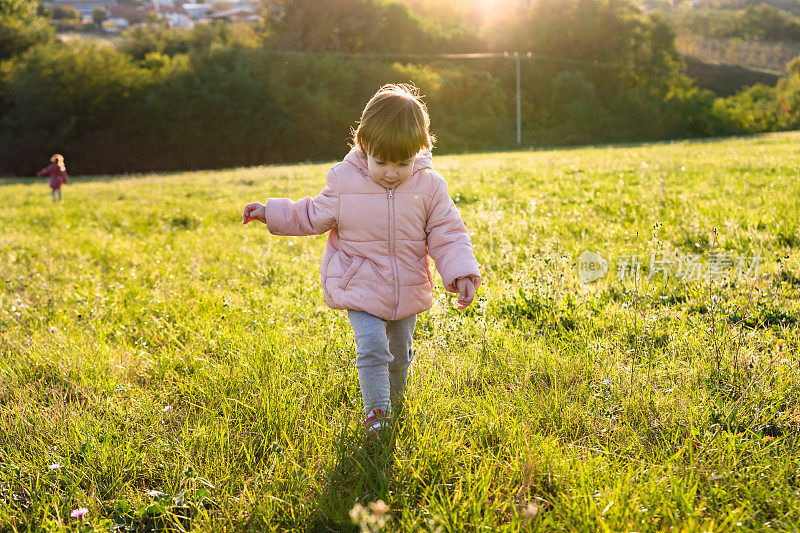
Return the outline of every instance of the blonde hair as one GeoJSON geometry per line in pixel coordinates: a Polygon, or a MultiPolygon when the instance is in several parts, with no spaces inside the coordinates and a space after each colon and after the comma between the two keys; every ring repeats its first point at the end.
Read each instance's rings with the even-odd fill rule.
{"type": "Polygon", "coordinates": [[[406,161],[420,152],[423,148],[432,149],[436,138],[429,132],[430,120],[426,106],[422,101],[417,88],[411,84],[388,84],[381,87],[369,101],[362,112],[358,127],[353,134],[353,144],[364,152],[384,161],[393,162],[406,161]]]}
{"type": "Polygon", "coordinates": [[[64,162],[64,157],[60,154],[53,154],[50,159],[51,162],[56,163],[61,171],[66,171],[66,168],[64,162]]]}

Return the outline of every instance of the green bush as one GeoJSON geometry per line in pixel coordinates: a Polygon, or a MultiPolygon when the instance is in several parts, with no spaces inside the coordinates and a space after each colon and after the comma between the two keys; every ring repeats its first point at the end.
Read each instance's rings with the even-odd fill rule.
{"type": "Polygon", "coordinates": [[[108,14],[104,8],[99,6],[95,6],[92,11],[91,15],[92,21],[96,24],[98,29],[102,28],[102,23],[108,18],[108,14]]]}
{"type": "Polygon", "coordinates": [[[780,104],[781,118],[781,122],[784,129],[796,129],[800,128],[800,56],[791,62],[787,70],[787,75],[778,82],[776,90],[780,104]]]}
{"type": "Polygon", "coordinates": [[[24,52],[34,45],[51,41],[54,35],[53,29],[46,17],[39,14],[38,2],[31,0],[1,0],[0,5],[0,61],[7,59],[24,52]]]}
{"type": "Polygon", "coordinates": [[[758,5],[749,5],[744,9],[735,10],[723,9],[704,9],[679,12],[676,18],[676,27],[684,28],[697,35],[719,38],[728,38],[758,41],[789,41],[796,42],[800,41],[800,18],[789,12],[768,4],[764,3],[758,5]]]}
{"type": "Polygon", "coordinates": [[[563,71],[550,81],[551,89],[549,108],[550,113],[549,118],[550,139],[570,144],[587,142],[600,136],[608,126],[609,116],[597,93],[595,85],[587,79],[586,75],[581,71],[563,71]]]}
{"type": "Polygon", "coordinates": [[[760,84],[756,84],[728,98],[720,98],[715,101],[713,111],[728,131],[733,132],[758,133],[779,130],[781,111],[775,88],[760,84]]]}
{"type": "Polygon", "coordinates": [[[63,6],[59,5],[54,7],[52,12],[52,16],[53,20],[63,21],[78,21],[82,20],[82,15],[75,7],[71,6],[63,6]]]}
{"type": "Polygon", "coordinates": [[[127,165],[132,168],[147,170],[154,169],[203,168],[255,164],[281,159],[278,148],[286,122],[284,112],[265,90],[265,74],[246,53],[230,49],[209,51],[189,58],[182,56],[170,59],[162,55],[149,54],[145,62],[151,70],[150,82],[133,98],[122,112],[126,126],[123,144],[129,148],[127,165]]]}
{"type": "Polygon", "coordinates": [[[239,22],[231,23],[219,22],[197,24],[191,29],[167,28],[159,24],[133,26],[122,32],[118,46],[119,50],[141,60],[150,52],[160,52],[171,56],[187,53],[191,51],[202,51],[211,48],[227,47],[240,48],[253,48],[260,45],[261,39],[255,26],[249,23],[239,22]]]}
{"type": "Polygon", "coordinates": [[[13,169],[25,169],[28,174],[47,153],[58,152],[68,153],[87,171],[101,172],[105,167],[101,164],[94,165],[91,160],[95,154],[105,163],[106,153],[115,154],[119,136],[114,134],[106,138],[93,135],[100,130],[109,131],[116,122],[120,110],[125,108],[133,93],[147,82],[147,72],[136,65],[131,58],[108,47],[90,44],[68,46],[53,44],[35,47],[25,54],[4,63],[0,72],[7,110],[0,119],[0,157],[13,169]]]}
{"type": "Polygon", "coordinates": [[[699,88],[690,83],[687,77],[680,81],[677,80],[664,99],[662,114],[665,134],[670,137],[691,137],[711,135],[718,132],[723,128],[718,117],[713,112],[715,98],[714,93],[709,90],[699,88]]]}
{"type": "Polygon", "coordinates": [[[402,2],[387,0],[341,0],[334,2],[321,2],[317,0],[272,0],[264,3],[272,6],[266,13],[267,35],[266,40],[269,47],[273,49],[296,51],[367,53],[428,53],[461,51],[483,40],[473,31],[466,34],[460,27],[455,28],[423,18],[402,2]]]}

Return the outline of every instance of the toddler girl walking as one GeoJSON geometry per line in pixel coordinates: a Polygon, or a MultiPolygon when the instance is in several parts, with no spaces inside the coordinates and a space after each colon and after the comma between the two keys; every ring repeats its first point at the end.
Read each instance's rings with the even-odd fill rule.
{"type": "Polygon", "coordinates": [[[428,257],[432,257],[447,290],[459,294],[458,309],[471,305],[481,278],[468,233],[448,192],[445,180],[434,170],[430,151],[433,143],[427,110],[414,86],[402,84],[383,86],[367,103],[353,137],[353,147],[344,159],[328,170],[326,185],[318,195],[293,202],[288,199],[267,199],[266,204],[250,203],[244,207],[243,224],[255,219],[266,224],[271,234],[299,236],[329,232],[321,263],[321,280],[325,301],[333,309],[346,309],[354,332],[357,353],[356,364],[366,418],[364,425],[374,434],[385,428],[393,409],[401,404],[410,366],[413,359],[412,338],[417,314],[431,308],[433,280],[428,257]]]}
{"type": "Polygon", "coordinates": [[[40,177],[46,175],[51,179],[49,184],[51,189],[53,202],[62,200],[61,185],[67,183],[68,177],[62,154],[53,154],[51,158],[50,157],[51,164],[41,170],[36,175],[40,177]]]}

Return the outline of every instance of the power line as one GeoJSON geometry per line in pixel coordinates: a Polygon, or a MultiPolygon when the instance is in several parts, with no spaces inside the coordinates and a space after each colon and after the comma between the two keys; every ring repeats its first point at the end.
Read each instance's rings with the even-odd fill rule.
{"type": "Polygon", "coordinates": [[[342,52],[308,51],[267,50],[264,52],[271,55],[292,56],[299,56],[303,55],[329,57],[361,58],[370,59],[496,59],[539,60],[589,66],[611,68],[624,68],[630,70],[636,70],[651,71],[656,69],[648,67],[618,64],[594,60],[584,60],[562,57],[537,54],[530,52],[491,52],[469,53],[435,53],[423,54],[401,53],[364,53],[342,52]]]}
{"type": "Polygon", "coordinates": [[[529,52],[520,53],[516,52],[446,53],[417,54],[403,53],[367,53],[286,51],[266,50],[266,54],[284,56],[298,56],[307,55],[312,56],[375,59],[513,59],[515,63],[515,79],[516,135],[517,145],[522,146],[521,125],[521,60],[534,60],[556,62],[576,65],[607,68],[647,71],[656,71],[652,68],[623,65],[591,60],[581,60],[569,58],[540,55],[529,52]]]}

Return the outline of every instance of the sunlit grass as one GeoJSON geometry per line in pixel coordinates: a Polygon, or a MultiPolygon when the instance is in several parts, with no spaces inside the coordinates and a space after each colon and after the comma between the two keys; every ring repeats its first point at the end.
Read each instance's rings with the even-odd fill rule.
{"type": "Polygon", "coordinates": [[[795,134],[729,140],[437,157],[436,161],[471,233],[485,279],[475,305],[465,313],[453,309],[453,298],[437,286],[434,309],[418,318],[414,368],[394,447],[373,449],[359,432],[361,412],[352,335],[345,315],[325,308],[317,278],[324,237],[272,238],[262,226],[241,226],[242,205],[272,196],[298,197],[317,194],[329,164],[252,168],[212,172],[72,179],[61,206],[51,203],[46,182],[19,180],[0,187],[0,530],[121,524],[137,532],[151,528],[340,530],[352,527],[350,509],[382,498],[388,505],[388,528],[395,530],[646,530],[792,530],[800,520],[800,386],[798,365],[800,160],[795,134]],[[613,262],[622,255],[696,252],[706,264],[712,252],[764,258],[759,280],[617,280],[613,262]],[[583,250],[597,251],[613,268],[600,282],[580,284],[574,261],[583,250]]]}

